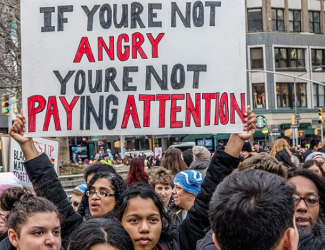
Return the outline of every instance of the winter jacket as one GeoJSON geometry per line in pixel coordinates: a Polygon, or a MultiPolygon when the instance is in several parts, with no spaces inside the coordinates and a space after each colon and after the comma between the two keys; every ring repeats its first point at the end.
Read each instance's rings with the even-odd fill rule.
{"type": "Polygon", "coordinates": [[[218,249],[213,241],[212,237],[213,231],[211,230],[209,230],[207,234],[206,234],[204,238],[198,241],[196,247],[197,250],[218,250],[218,249]]]}
{"type": "Polygon", "coordinates": [[[213,157],[204,180],[201,186],[201,190],[196,197],[193,207],[188,212],[186,219],[177,228],[163,232],[159,243],[163,246],[165,250],[196,250],[196,242],[205,237],[205,229],[209,227],[209,220],[208,213],[210,200],[218,184],[238,166],[240,161],[239,158],[233,157],[223,151],[217,151],[213,157]]]}
{"type": "Polygon", "coordinates": [[[206,172],[210,164],[211,160],[195,160],[195,161],[191,163],[189,168],[200,172],[204,177],[206,176],[206,172]]]}
{"type": "Polygon", "coordinates": [[[46,154],[42,153],[41,155],[24,163],[25,169],[27,173],[35,191],[37,196],[44,197],[54,203],[58,209],[62,217],[61,227],[62,247],[66,250],[69,241],[69,237],[76,227],[80,225],[84,221],[80,214],[74,211],[60,182],[50,160],[46,154]]]}

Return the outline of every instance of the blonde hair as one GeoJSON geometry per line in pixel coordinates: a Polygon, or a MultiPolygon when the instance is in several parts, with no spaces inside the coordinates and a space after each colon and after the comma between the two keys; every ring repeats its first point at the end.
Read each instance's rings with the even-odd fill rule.
{"type": "Polygon", "coordinates": [[[278,139],[274,144],[274,145],[270,153],[270,156],[275,157],[276,153],[283,150],[286,150],[290,156],[292,155],[288,142],[284,139],[278,139]]]}

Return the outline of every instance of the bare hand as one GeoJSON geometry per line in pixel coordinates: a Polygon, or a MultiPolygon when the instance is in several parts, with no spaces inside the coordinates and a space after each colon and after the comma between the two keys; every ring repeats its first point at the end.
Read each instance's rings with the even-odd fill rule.
{"type": "Polygon", "coordinates": [[[8,133],[13,139],[21,145],[25,144],[28,142],[32,141],[32,138],[24,137],[24,133],[26,130],[25,125],[26,121],[24,116],[22,114],[18,114],[15,121],[13,125],[10,129],[8,133]]]}
{"type": "Polygon", "coordinates": [[[253,136],[256,131],[256,114],[251,111],[250,106],[247,106],[246,113],[244,114],[245,116],[245,122],[243,131],[247,131],[247,133],[239,134],[238,136],[243,140],[247,140],[253,136]]]}

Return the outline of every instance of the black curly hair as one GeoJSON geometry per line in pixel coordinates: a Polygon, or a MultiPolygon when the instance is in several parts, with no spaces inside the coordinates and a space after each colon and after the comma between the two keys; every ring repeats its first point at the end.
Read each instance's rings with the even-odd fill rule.
{"type": "Polygon", "coordinates": [[[88,198],[89,198],[86,194],[93,186],[95,182],[99,179],[106,179],[110,181],[113,187],[113,189],[115,193],[115,199],[118,200],[118,199],[122,193],[126,190],[126,185],[123,179],[120,175],[112,173],[106,172],[98,172],[100,173],[96,173],[88,184],[83,196],[79,207],[78,212],[81,216],[85,216],[86,215],[86,211],[89,207],[88,198]]]}

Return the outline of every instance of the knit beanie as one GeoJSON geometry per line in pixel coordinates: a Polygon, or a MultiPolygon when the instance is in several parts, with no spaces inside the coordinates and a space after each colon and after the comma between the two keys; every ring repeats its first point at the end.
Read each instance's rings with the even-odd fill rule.
{"type": "Polygon", "coordinates": [[[315,160],[317,158],[321,158],[325,160],[325,154],[320,152],[315,152],[310,154],[309,154],[306,159],[305,161],[311,160],[315,160]]]}
{"type": "Polygon", "coordinates": [[[84,193],[87,187],[87,184],[80,184],[82,185],[78,185],[75,189],[81,192],[82,193],[84,193]]]}
{"type": "Polygon", "coordinates": [[[193,147],[192,151],[195,158],[195,160],[210,160],[211,156],[211,153],[210,152],[206,147],[202,146],[196,146],[194,147],[193,147]]]}
{"type": "Polygon", "coordinates": [[[204,178],[200,172],[193,170],[187,170],[181,172],[176,175],[173,182],[174,182],[174,184],[179,186],[189,193],[191,193],[195,195],[196,196],[199,192],[201,188],[201,185],[204,179],[204,178]]]}
{"type": "Polygon", "coordinates": [[[242,151],[252,152],[252,148],[249,142],[247,141],[246,141],[243,146],[242,149],[242,151]]]}
{"type": "Polygon", "coordinates": [[[22,188],[22,186],[20,182],[16,176],[12,173],[11,172],[8,172],[4,173],[0,173],[0,195],[7,189],[14,187],[18,187],[22,188]]]}

